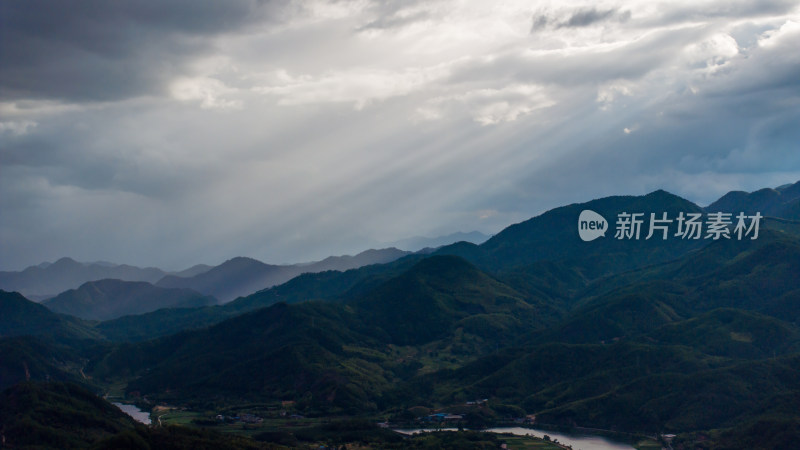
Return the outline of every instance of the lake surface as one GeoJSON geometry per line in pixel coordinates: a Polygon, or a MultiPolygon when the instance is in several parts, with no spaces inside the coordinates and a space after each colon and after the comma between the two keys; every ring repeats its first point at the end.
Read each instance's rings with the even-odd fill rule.
{"type": "MultiPolygon", "coordinates": [[[[534,428],[512,427],[499,427],[497,428],[491,428],[483,431],[499,433],[509,433],[522,436],[527,435],[531,435],[541,438],[546,434],[552,439],[557,439],[559,443],[572,446],[574,450],[635,450],[631,445],[621,442],[612,440],[605,437],[583,433],[568,433],[542,430],[534,428]]],[[[424,432],[437,431],[434,429],[398,429],[394,431],[406,434],[411,434],[419,432],[424,432]]],[[[444,431],[456,431],[456,428],[443,428],[444,431]]]]}
{"type": "Polygon", "coordinates": [[[151,424],[150,413],[148,412],[144,412],[134,405],[118,403],[119,402],[112,402],[112,404],[116,406],[125,413],[141,423],[149,425],[151,424]]]}

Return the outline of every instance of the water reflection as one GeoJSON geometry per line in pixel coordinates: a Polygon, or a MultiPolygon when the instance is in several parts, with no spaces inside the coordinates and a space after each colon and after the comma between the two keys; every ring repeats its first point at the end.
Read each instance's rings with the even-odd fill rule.
{"type": "Polygon", "coordinates": [[[144,412],[134,405],[127,404],[123,404],[118,402],[111,403],[116,406],[121,410],[130,416],[135,420],[141,423],[149,425],[151,424],[150,413],[148,412],[144,412]]]}

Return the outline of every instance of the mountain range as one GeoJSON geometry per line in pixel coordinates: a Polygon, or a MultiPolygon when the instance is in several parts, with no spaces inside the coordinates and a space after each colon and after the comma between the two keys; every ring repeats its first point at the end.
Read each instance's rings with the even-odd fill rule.
{"type": "Polygon", "coordinates": [[[287,265],[270,265],[251,258],[239,257],[228,260],[218,266],[199,264],[179,272],[169,273],[157,268],[142,268],[105,262],[81,263],[65,257],[53,263],[44,263],[16,272],[10,271],[0,272],[0,289],[20,292],[31,300],[40,301],[52,298],[70,289],[75,289],[87,282],[111,279],[134,282],[147,282],[163,288],[181,288],[192,289],[206,295],[213,296],[223,303],[284,282],[302,273],[335,270],[342,271],[367,265],[389,262],[410,253],[393,248],[376,250],[371,249],[352,256],[332,256],[316,262],[287,265]]]}
{"type": "MultiPolygon", "coordinates": [[[[697,448],[790,448],[800,437],[800,225],[793,215],[799,183],[765,192],[729,194],[705,208],[661,190],[642,196],[616,196],[560,207],[507,228],[480,245],[464,242],[441,247],[430,253],[398,254],[390,261],[353,268],[300,274],[285,282],[216,306],[164,309],[97,323],[53,312],[14,293],[0,293],[0,349],[0,388],[31,378],[84,382],[99,390],[122,384],[127,395],[205,412],[245,404],[292,405],[293,410],[310,417],[353,416],[413,421],[417,411],[462,411],[473,427],[531,414],[541,423],[566,427],[581,426],[644,434],[678,433],[674,446],[697,448]],[[577,232],[579,214],[587,208],[605,217],[612,227],[623,212],[643,213],[642,230],[650,228],[649,215],[705,214],[718,211],[764,215],[757,239],[680,239],[676,222],[668,223],[666,239],[614,239],[612,234],[590,242],[581,241],[577,232]],[[476,406],[474,399],[487,399],[486,406],[476,406]]],[[[238,259],[188,279],[234,296],[230,286],[276,274],[276,268],[238,259]]]]}
{"type": "Polygon", "coordinates": [[[51,264],[44,264],[37,266],[31,266],[19,272],[9,271],[0,272],[0,289],[19,292],[29,298],[37,301],[52,297],[66,290],[75,288],[88,281],[94,281],[104,279],[117,279],[127,281],[141,281],[154,283],[165,276],[165,272],[157,268],[143,268],[127,265],[115,265],[108,263],[81,263],[65,256],[51,264]]]}

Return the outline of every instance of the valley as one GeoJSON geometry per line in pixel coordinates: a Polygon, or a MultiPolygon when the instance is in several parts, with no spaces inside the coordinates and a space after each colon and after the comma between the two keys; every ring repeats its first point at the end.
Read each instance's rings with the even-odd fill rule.
{"type": "MultiPolygon", "coordinates": [[[[12,390],[27,383],[70,382],[149,412],[156,428],[173,426],[212,433],[202,439],[247,438],[247,445],[304,446],[316,441],[352,445],[362,437],[381,448],[439,439],[471,439],[476,449],[502,438],[505,427],[531,426],[559,432],[582,429],[603,429],[638,449],[664,445],[667,435],[675,448],[723,449],[731,442],[771,442],[772,448],[784,448],[798,438],[800,385],[800,226],[792,217],[765,217],[757,240],[656,240],[628,241],[609,238],[582,243],[576,234],[578,212],[590,208],[609,218],[623,211],[703,211],[699,206],[662,191],[638,197],[611,197],[556,209],[506,229],[480,245],[459,243],[349,270],[309,273],[220,305],[184,305],[103,320],[65,315],[10,292],[0,294],[0,388],[12,390]],[[432,428],[494,430],[487,434],[423,435],[401,444],[387,428],[432,428]],[[765,437],[763,429],[782,430],[765,437]]],[[[540,440],[513,444],[518,448],[559,448],[540,440]]]]}

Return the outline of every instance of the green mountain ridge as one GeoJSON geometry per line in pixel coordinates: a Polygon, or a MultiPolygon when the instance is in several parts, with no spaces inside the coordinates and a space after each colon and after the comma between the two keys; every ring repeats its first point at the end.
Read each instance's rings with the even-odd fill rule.
{"type": "Polygon", "coordinates": [[[70,316],[58,314],[41,305],[30,301],[17,292],[8,292],[0,290],[0,337],[7,337],[31,335],[38,335],[61,340],[97,339],[102,337],[89,323],[70,316]]]}
{"type": "MultiPolygon", "coordinates": [[[[460,254],[478,265],[491,271],[511,268],[540,261],[566,262],[581,269],[590,279],[647,265],[675,259],[689,251],[705,245],[703,241],[646,239],[648,230],[650,213],[656,213],[658,218],[663,211],[674,219],[680,213],[703,212],[697,205],[667,192],[660,190],[644,196],[615,196],[553,209],[531,219],[508,227],[479,246],[468,251],[463,245],[455,248],[455,253],[460,254]],[[607,219],[609,228],[605,237],[588,243],[581,240],[577,233],[577,219],[581,210],[593,210],[607,219]],[[640,240],[614,240],[612,231],[617,215],[623,212],[644,214],[640,240]]],[[[437,254],[448,254],[450,246],[438,250],[437,254]]],[[[670,226],[670,233],[674,234],[678,225],[673,222],[670,226]]]]}
{"type": "Polygon", "coordinates": [[[800,220],[800,183],[784,186],[775,189],[765,188],[749,193],[742,191],[731,191],[704,209],[710,212],[717,211],[728,212],[734,215],[743,212],[749,215],[760,213],[764,216],[770,216],[796,220],[800,220]]]}
{"type": "MultiPolygon", "coordinates": [[[[93,365],[93,373],[102,376],[125,368],[136,374],[147,368],[147,373],[129,385],[129,389],[144,392],[172,391],[229,393],[234,396],[256,391],[267,398],[296,399],[308,388],[316,408],[352,409],[356,404],[373,410],[376,397],[399,379],[397,373],[408,373],[405,363],[392,358],[401,346],[430,342],[458,325],[461,330],[469,325],[458,322],[468,317],[474,320],[485,315],[491,323],[517,323],[535,308],[519,298],[513,290],[480,272],[467,262],[455,257],[434,257],[419,262],[401,275],[386,282],[353,301],[342,303],[307,302],[293,305],[281,303],[227,320],[206,330],[191,331],[135,346],[126,346],[93,365]],[[407,329],[401,326],[415,320],[401,315],[414,311],[415,300],[427,304],[418,327],[416,322],[407,329]],[[397,283],[417,286],[392,302],[383,296],[396,291],[397,283]],[[439,304],[437,313],[428,304],[439,304]],[[401,328],[390,328],[391,323],[399,324],[401,328]],[[311,383],[312,379],[325,380],[319,383],[311,383]],[[437,331],[434,335],[424,334],[431,330],[437,331]]],[[[474,322],[475,334],[483,330],[474,322]]]]}
{"type": "MultiPolygon", "coordinates": [[[[537,316],[543,314],[526,302],[520,293],[483,273],[462,258],[451,256],[433,256],[421,261],[405,273],[388,281],[350,304],[360,313],[363,320],[375,326],[387,334],[387,341],[399,345],[423,344],[443,337],[452,332],[458,322],[469,317],[472,322],[496,314],[512,314],[520,329],[536,327],[537,316]]],[[[554,312],[545,310],[546,305],[540,305],[545,315],[552,316],[554,312]]],[[[472,328],[479,330],[480,326],[476,322],[472,328]]]]}
{"type": "Polygon", "coordinates": [[[24,381],[68,381],[80,384],[83,380],[78,371],[87,360],[74,350],[70,348],[43,341],[33,337],[25,336],[0,339],[0,390],[7,388],[24,381]]]}

